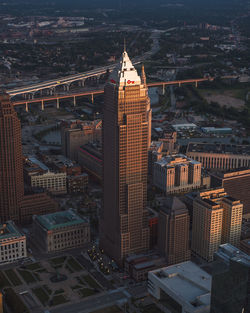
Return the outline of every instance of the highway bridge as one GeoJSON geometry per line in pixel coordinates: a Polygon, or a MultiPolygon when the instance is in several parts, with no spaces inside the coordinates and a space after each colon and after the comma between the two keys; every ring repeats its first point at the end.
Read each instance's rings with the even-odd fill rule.
{"type": "MultiPolygon", "coordinates": [[[[79,82],[80,86],[84,86],[84,83],[86,79],[94,77],[98,78],[102,75],[107,73],[107,71],[111,72],[116,67],[118,63],[98,68],[87,72],[81,73],[59,78],[52,80],[41,82],[27,86],[20,87],[18,88],[12,89],[5,91],[11,96],[9,97],[14,97],[20,95],[29,95],[33,98],[36,93],[43,90],[47,90],[51,91],[51,95],[54,91],[55,93],[55,88],[59,86],[65,86],[64,91],[69,91],[70,85],[74,82],[79,82]]],[[[141,62],[136,57],[133,61],[133,64],[137,64],[141,62]]]]}
{"type": "MultiPolygon", "coordinates": [[[[16,106],[25,105],[25,108],[28,113],[30,103],[31,104],[38,103],[42,104],[41,105],[41,110],[45,110],[45,102],[54,101],[56,101],[56,105],[59,110],[60,104],[60,100],[65,99],[73,99],[74,106],[76,106],[76,100],[78,97],[82,97],[86,96],[91,97],[92,104],[94,101],[94,96],[100,95],[104,93],[104,89],[100,89],[98,90],[92,90],[81,92],[54,95],[37,98],[21,100],[16,101],[12,101],[13,105],[16,106]]],[[[172,86],[176,85],[180,87],[181,85],[186,84],[194,84],[197,88],[199,83],[207,81],[213,81],[213,78],[209,77],[205,77],[207,78],[199,78],[193,79],[179,80],[163,82],[155,82],[149,83],[146,85],[150,88],[151,87],[162,87],[162,93],[164,94],[166,86],[172,86]]]]}

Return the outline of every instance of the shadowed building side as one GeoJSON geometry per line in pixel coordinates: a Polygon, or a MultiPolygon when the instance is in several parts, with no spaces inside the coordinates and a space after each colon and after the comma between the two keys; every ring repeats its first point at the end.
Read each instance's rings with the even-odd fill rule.
{"type": "Polygon", "coordinates": [[[4,223],[8,220],[12,220],[19,223],[19,207],[24,194],[23,171],[23,162],[21,138],[21,125],[13,106],[10,101],[9,95],[2,93],[0,95],[0,223],[4,223]]]}

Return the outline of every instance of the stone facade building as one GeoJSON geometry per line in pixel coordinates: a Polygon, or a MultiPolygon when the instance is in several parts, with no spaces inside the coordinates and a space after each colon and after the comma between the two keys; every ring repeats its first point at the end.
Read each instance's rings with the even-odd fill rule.
{"type": "Polygon", "coordinates": [[[20,232],[12,221],[9,221],[4,224],[0,224],[0,264],[3,263],[9,263],[27,257],[26,242],[26,236],[24,235],[20,232]]]}
{"type": "Polygon", "coordinates": [[[70,249],[82,246],[90,242],[90,229],[89,222],[78,215],[72,210],[68,210],[40,216],[33,216],[33,229],[34,239],[38,241],[40,246],[43,251],[48,252],[53,252],[70,249]]]}
{"type": "Polygon", "coordinates": [[[178,193],[195,189],[199,188],[201,185],[201,163],[193,160],[183,155],[179,154],[177,155],[167,156],[154,163],[153,175],[153,179],[154,185],[160,189],[167,194],[178,193]]]}

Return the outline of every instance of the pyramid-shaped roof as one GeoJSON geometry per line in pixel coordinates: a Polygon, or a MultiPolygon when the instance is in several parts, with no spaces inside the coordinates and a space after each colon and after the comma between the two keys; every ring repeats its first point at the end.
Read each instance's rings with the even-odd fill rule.
{"type": "Polygon", "coordinates": [[[175,215],[182,214],[187,212],[187,208],[185,204],[185,203],[182,202],[178,197],[174,196],[175,197],[170,197],[165,200],[164,203],[163,207],[161,208],[161,212],[162,211],[168,214],[175,215]]]}
{"type": "Polygon", "coordinates": [[[126,51],[124,50],[119,63],[117,67],[115,68],[110,77],[110,83],[114,84],[118,86],[129,86],[140,85],[141,83],[141,79],[131,61],[126,51]]]}

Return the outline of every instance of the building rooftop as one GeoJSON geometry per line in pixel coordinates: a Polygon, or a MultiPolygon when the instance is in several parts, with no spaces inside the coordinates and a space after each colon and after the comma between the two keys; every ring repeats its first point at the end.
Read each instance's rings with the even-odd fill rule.
{"type": "Polygon", "coordinates": [[[185,302],[187,304],[195,307],[199,307],[206,306],[210,305],[211,289],[211,276],[191,261],[188,261],[175,265],[163,268],[156,270],[150,272],[149,275],[153,275],[155,279],[157,279],[163,288],[165,287],[169,289],[185,302]]]}
{"type": "Polygon", "coordinates": [[[200,162],[194,160],[182,154],[175,154],[177,155],[172,155],[166,156],[162,158],[154,164],[157,164],[163,167],[168,167],[181,166],[191,164],[200,164],[200,162]]]}
{"type": "Polygon", "coordinates": [[[225,263],[229,264],[230,260],[232,260],[247,266],[250,267],[250,256],[246,254],[242,251],[228,243],[220,245],[220,246],[218,250],[215,254],[215,258],[223,260],[225,263]]]}
{"type": "Polygon", "coordinates": [[[168,214],[172,214],[176,215],[188,213],[186,205],[177,197],[168,197],[165,201],[161,210],[162,211],[168,214]]]}
{"type": "Polygon", "coordinates": [[[33,156],[29,156],[28,159],[32,164],[36,164],[37,166],[45,171],[49,171],[49,169],[45,164],[40,161],[35,157],[33,156]]]}
{"type": "Polygon", "coordinates": [[[80,147],[79,150],[83,153],[90,157],[95,159],[97,162],[102,163],[102,156],[101,149],[102,149],[100,144],[98,143],[89,143],[80,147]]]}
{"type": "Polygon", "coordinates": [[[70,209],[66,211],[62,211],[50,214],[38,216],[34,216],[35,219],[47,230],[51,230],[60,228],[64,227],[68,227],[89,222],[85,219],[76,214],[72,209],[70,209]]]}
{"type": "Polygon", "coordinates": [[[24,236],[17,228],[15,224],[11,221],[9,221],[4,224],[0,224],[0,244],[5,241],[13,238],[20,237],[24,236]]]}
{"type": "Polygon", "coordinates": [[[250,155],[250,145],[241,145],[225,144],[217,143],[219,144],[201,143],[194,143],[190,142],[187,148],[187,153],[189,152],[208,153],[228,154],[239,155],[250,155]]]}

